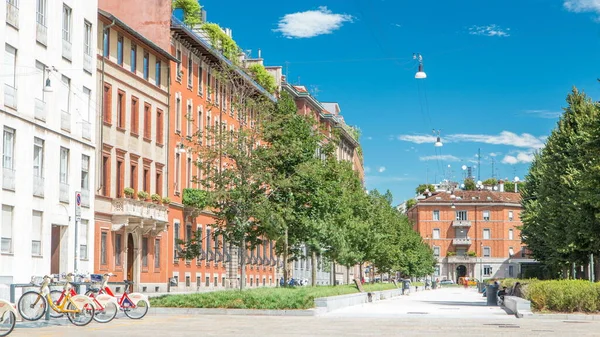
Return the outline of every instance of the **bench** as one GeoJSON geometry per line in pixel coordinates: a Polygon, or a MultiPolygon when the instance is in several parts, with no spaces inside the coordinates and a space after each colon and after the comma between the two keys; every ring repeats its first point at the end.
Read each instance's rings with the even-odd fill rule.
{"type": "Polygon", "coordinates": [[[531,311],[531,302],[527,300],[520,297],[512,296],[505,296],[504,299],[503,305],[511,314],[515,314],[516,318],[522,318],[528,316],[532,316],[533,314],[531,311]]]}

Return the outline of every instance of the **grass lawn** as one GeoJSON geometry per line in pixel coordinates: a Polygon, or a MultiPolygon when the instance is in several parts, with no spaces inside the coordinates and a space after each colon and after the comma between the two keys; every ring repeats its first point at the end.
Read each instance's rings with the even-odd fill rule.
{"type": "MultiPolygon", "coordinates": [[[[290,309],[309,309],[314,308],[314,299],[317,298],[348,294],[359,293],[354,285],[341,285],[339,286],[299,287],[289,288],[258,288],[241,291],[231,290],[180,295],[167,295],[150,299],[152,307],[204,308],[225,308],[248,309],[273,309],[277,310],[290,309]]],[[[365,284],[364,289],[368,292],[395,289],[393,283],[379,283],[375,284],[365,284]]]]}

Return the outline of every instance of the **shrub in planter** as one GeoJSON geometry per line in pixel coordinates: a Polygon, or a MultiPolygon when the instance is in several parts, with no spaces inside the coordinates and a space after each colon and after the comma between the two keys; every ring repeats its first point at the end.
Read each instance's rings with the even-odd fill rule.
{"type": "Polygon", "coordinates": [[[448,257],[455,256],[456,256],[456,252],[450,251],[448,251],[447,254],[448,257]]]}
{"type": "Polygon", "coordinates": [[[470,251],[466,253],[468,254],[467,255],[470,257],[475,257],[477,255],[475,251],[470,251]]]}
{"type": "Polygon", "coordinates": [[[156,203],[161,202],[162,199],[160,195],[156,194],[152,194],[151,196],[151,200],[156,203]]]}
{"type": "Polygon", "coordinates": [[[169,197],[163,197],[162,199],[162,203],[166,205],[170,204],[170,200],[171,201],[169,197]]]}
{"type": "Polygon", "coordinates": [[[137,194],[139,199],[143,201],[147,200],[149,195],[147,192],[143,191],[138,191],[138,193],[137,194]]]}
{"type": "Polygon", "coordinates": [[[127,188],[124,188],[123,192],[125,196],[126,197],[130,198],[134,196],[135,191],[134,189],[130,187],[125,187],[127,188]]]}
{"type": "Polygon", "coordinates": [[[543,311],[566,312],[596,312],[600,310],[600,284],[590,282],[583,280],[551,280],[549,281],[540,281],[529,283],[526,288],[526,298],[531,301],[533,307],[537,310],[543,311]]]}
{"type": "Polygon", "coordinates": [[[182,203],[186,206],[193,207],[202,210],[207,206],[208,200],[208,195],[206,191],[198,189],[188,188],[183,189],[183,194],[182,203]]]}

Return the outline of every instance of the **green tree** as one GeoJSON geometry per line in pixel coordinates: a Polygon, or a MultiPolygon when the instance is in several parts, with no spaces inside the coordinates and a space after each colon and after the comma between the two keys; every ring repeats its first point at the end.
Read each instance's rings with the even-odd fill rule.
{"type": "Polygon", "coordinates": [[[430,184],[420,184],[416,189],[416,194],[422,194],[426,192],[424,191],[434,192],[435,190],[435,189],[434,185],[430,184]]]}
{"type": "Polygon", "coordinates": [[[482,182],[483,185],[490,186],[494,186],[498,184],[498,180],[495,178],[488,178],[482,182]]]}
{"type": "Polygon", "coordinates": [[[418,201],[417,200],[413,198],[414,199],[408,199],[406,202],[406,208],[407,210],[411,208],[416,205],[418,201]]]}
{"type": "Polygon", "coordinates": [[[476,188],[476,184],[473,178],[467,178],[464,180],[465,190],[475,190],[476,188]]]}
{"type": "Polygon", "coordinates": [[[185,24],[191,27],[201,23],[201,7],[198,0],[173,0],[172,7],[182,9],[184,13],[184,17],[183,20],[185,24]]]}

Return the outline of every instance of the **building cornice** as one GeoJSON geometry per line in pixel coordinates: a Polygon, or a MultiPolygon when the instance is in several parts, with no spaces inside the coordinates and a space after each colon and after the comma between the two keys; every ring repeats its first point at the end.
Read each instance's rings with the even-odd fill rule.
{"type": "MultiPolygon", "coordinates": [[[[457,208],[463,206],[484,206],[491,207],[495,206],[514,207],[522,208],[522,205],[519,203],[466,203],[454,202],[454,204],[457,208]]],[[[452,202],[429,202],[425,203],[416,203],[418,204],[412,207],[416,207],[425,206],[442,206],[451,207],[452,202]]]]}

